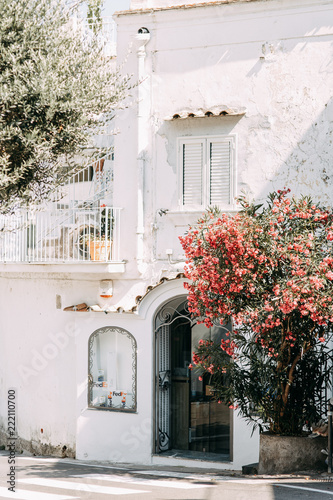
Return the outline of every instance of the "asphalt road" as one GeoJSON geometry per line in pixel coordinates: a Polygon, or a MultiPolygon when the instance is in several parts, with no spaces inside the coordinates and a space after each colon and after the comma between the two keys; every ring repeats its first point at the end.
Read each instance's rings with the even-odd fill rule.
{"type": "Polygon", "coordinates": [[[68,459],[52,459],[32,457],[15,457],[15,465],[10,464],[8,453],[2,452],[0,459],[0,499],[41,500],[72,500],[76,499],[89,500],[121,499],[128,500],[228,500],[262,500],[333,499],[333,481],[329,478],[313,478],[304,476],[292,477],[260,477],[215,475],[207,472],[199,473],[182,472],[153,469],[146,470],[122,467],[90,465],[68,459]],[[8,490],[12,483],[14,491],[8,490]]]}

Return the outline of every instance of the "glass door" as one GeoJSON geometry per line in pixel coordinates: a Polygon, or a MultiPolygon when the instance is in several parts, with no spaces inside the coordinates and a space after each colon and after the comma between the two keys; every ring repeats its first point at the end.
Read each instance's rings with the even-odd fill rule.
{"type": "MultiPolygon", "coordinates": [[[[229,408],[224,404],[220,404],[212,398],[212,392],[210,384],[210,375],[205,373],[200,381],[197,373],[194,370],[191,377],[190,396],[190,446],[190,450],[206,454],[218,454],[223,455],[226,459],[230,454],[230,429],[231,413],[229,408]]],[[[228,328],[215,326],[209,329],[202,325],[194,325],[191,331],[191,349],[193,353],[196,349],[200,339],[213,340],[219,344],[228,328]]]]}
{"type": "Polygon", "coordinates": [[[213,400],[209,382],[210,377],[206,373],[200,381],[199,373],[189,369],[193,353],[196,349],[200,339],[211,340],[220,343],[226,332],[230,329],[230,324],[225,327],[217,326],[208,329],[204,325],[193,323],[187,310],[187,302],[183,299],[175,299],[161,309],[156,319],[157,373],[157,417],[158,427],[156,435],[156,451],[191,458],[205,458],[213,460],[230,460],[231,412],[228,407],[213,400]]]}

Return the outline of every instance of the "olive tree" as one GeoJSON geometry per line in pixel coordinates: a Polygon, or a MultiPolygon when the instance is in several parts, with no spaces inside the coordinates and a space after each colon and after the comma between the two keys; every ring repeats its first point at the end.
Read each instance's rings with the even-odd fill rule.
{"type": "Polygon", "coordinates": [[[47,198],[57,184],[63,182],[65,177],[76,164],[77,154],[90,145],[92,134],[97,132],[99,126],[112,118],[114,111],[129,95],[131,86],[130,77],[122,74],[115,66],[114,58],[106,56],[101,39],[92,29],[82,27],[84,23],[77,22],[82,1],[74,2],[63,0],[0,0],[0,211],[5,212],[20,204],[36,203],[47,198]]]}

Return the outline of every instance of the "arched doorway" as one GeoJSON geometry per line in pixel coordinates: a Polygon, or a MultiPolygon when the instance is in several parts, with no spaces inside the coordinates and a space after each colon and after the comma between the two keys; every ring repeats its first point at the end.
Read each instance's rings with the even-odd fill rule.
{"type": "Polygon", "coordinates": [[[214,340],[219,343],[229,329],[230,325],[207,328],[203,324],[198,324],[191,319],[187,306],[187,298],[183,296],[170,300],[159,309],[155,318],[155,325],[156,405],[156,411],[155,452],[167,455],[223,461],[231,460],[232,413],[226,405],[220,404],[212,399],[209,383],[209,376],[205,375],[200,381],[198,373],[189,369],[193,354],[200,339],[214,340]]]}

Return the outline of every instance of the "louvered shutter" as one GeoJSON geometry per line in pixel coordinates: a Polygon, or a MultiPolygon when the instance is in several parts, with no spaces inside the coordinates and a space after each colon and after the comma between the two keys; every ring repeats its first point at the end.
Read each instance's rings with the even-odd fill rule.
{"type": "Polygon", "coordinates": [[[183,172],[183,205],[203,205],[203,181],[204,177],[203,173],[204,163],[204,144],[202,140],[197,142],[188,142],[182,144],[183,172]]]}
{"type": "Polygon", "coordinates": [[[209,204],[213,206],[218,205],[231,204],[231,166],[232,156],[231,143],[229,139],[224,140],[212,141],[208,143],[209,150],[208,154],[209,162],[209,204]]]}

